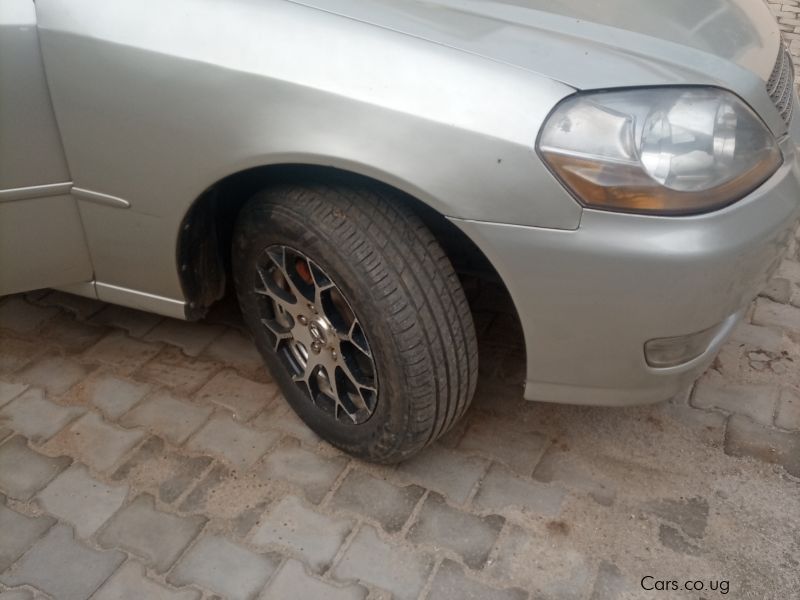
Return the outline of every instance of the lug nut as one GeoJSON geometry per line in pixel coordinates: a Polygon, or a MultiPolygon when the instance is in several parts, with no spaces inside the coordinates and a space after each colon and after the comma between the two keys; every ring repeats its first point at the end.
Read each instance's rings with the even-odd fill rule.
{"type": "Polygon", "coordinates": [[[308,321],[306,317],[302,315],[299,315],[297,319],[300,324],[305,326],[306,324],[307,326],[308,321]]]}
{"type": "Polygon", "coordinates": [[[319,342],[315,341],[316,342],[312,342],[311,347],[311,348],[314,353],[319,353],[321,350],[321,346],[319,342]]]}
{"type": "Polygon", "coordinates": [[[334,360],[336,360],[338,359],[338,355],[335,349],[333,348],[331,348],[331,355],[334,360]]]}

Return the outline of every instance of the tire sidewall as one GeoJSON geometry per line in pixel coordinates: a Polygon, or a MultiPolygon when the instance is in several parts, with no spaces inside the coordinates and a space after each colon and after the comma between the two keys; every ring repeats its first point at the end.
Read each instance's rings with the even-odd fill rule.
{"type": "Polygon", "coordinates": [[[405,456],[417,450],[407,447],[411,439],[408,434],[413,412],[404,384],[406,366],[388,315],[390,309],[375,292],[377,283],[374,276],[341,236],[341,229],[323,223],[300,220],[292,211],[270,201],[270,194],[262,193],[255,196],[242,211],[233,245],[233,275],[239,301],[247,325],[253,334],[259,351],[288,402],[304,422],[325,440],[345,451],[368,460],[382,462],[388,456],[397,461],[396,448],[402,448],[405,456]],[[305,392],[296,385],[272,346],[270,337],[260,320],[259,304],[265,299],[254,292],[257,274],[256,266],[264,250],[273,245],[282,245],[299,251],[321,267],[340,289],[361,324],[372,352],[378,385],[378,395],[375,412],[362,424],[343,424],[315,406],[305,392]]]}

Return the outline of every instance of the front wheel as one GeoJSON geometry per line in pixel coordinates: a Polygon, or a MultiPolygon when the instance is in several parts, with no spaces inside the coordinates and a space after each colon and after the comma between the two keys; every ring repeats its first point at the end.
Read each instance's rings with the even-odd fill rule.
{"type": "Polygon", "coordinates": [[[426,226],[394,194],[380,188],[307,184],[275,186],[252,197],[241,210],[234,235],[232,256],[235,286],[243,315],[270,370],[293,409],[321,438],[357,457],[376,462],[397,462],[410,456],[441,436],[463,415],[473,396],[477,374],[477,346],[473,323],[462,287],[447,257],[426,226]]]}

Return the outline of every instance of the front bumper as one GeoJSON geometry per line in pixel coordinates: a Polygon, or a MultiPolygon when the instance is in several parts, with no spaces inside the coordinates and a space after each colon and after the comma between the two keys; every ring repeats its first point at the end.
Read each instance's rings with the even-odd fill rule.
{"type": "Polygon", "coordinates": [[[482,249],[504,280],[519,313],[526,341],[527,363],[525,398],[573,404],[626,405],[660,401],[684,390],[709,366],[728,334],[776,269],[800,218],[800,168],[797,163],[795,143],[788,136],[781,142],[785,163],[770,180],[741,201],[713,213],[689,217],[654,217],[585,210],[578,230],[570,231],[451,219],[482,249]],[[704,353],[689,362],[670,368],[652,368],[645,361],[644,346],[648,340],[691,334],[719,324],[721,328],[704,353]]]}

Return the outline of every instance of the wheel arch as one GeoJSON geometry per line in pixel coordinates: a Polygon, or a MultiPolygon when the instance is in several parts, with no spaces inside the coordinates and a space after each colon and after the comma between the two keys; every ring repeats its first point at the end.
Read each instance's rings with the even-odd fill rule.
{"type": "Polygon", "coordinates": [[[180,227],[177,245],[177,262],[179,275],[186,302],[186,316],[190,319],[200,319],[213,303],[225,296],[230,278],[230,246],[236,219],[244,203],[254,194],[273,185],[295,182],[299,183],[318,182],[343,185],[366,184],[390,189],[393,197],[409,206],[431,231],[450,259],[462,279],[488,280],[500,286],[505,293],[518,321],[519,317],[507,287],[489,259],[473,240],[446,218],[429,199],[422,200],[414,190],[401,182],[389,181],[345,168],[299,163],[287,163],[244,169],[218,180],[197,197],[185,214],[180,227]]]}

